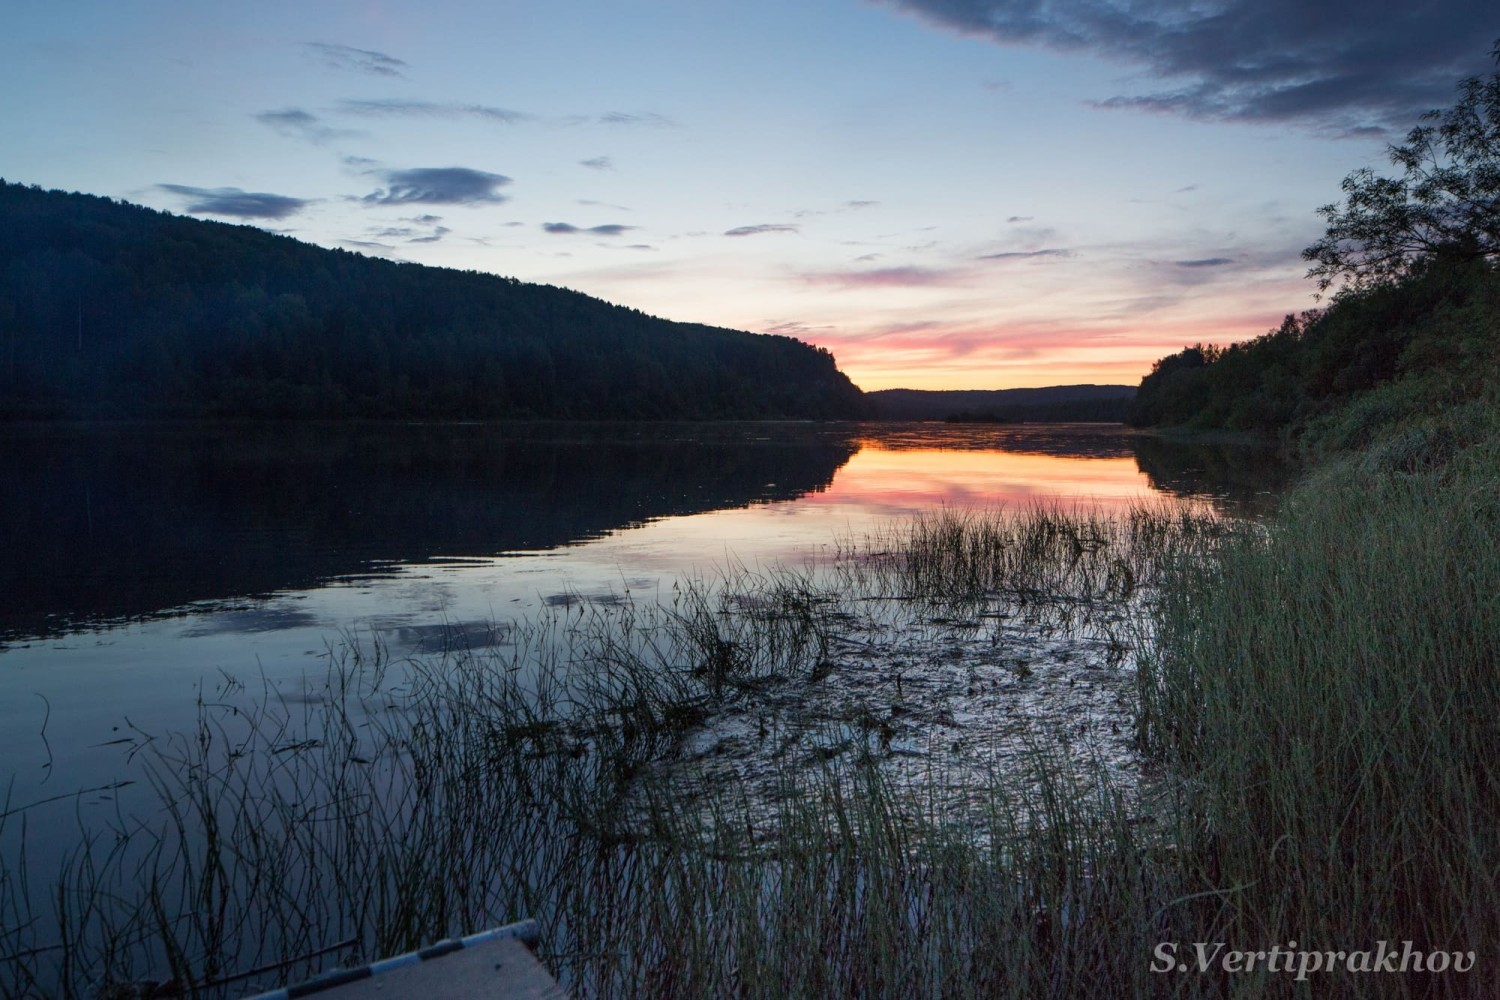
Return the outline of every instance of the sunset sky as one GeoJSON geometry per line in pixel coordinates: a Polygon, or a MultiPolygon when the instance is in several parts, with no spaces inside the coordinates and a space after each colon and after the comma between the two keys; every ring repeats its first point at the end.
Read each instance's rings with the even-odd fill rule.
{"type": "Polygon", "coordinates": [[[1451,104],[1458,77],[1487,72],[1500,18],[1492,2],[1376,0],[1352,8],[1322,0],[624,0],[190,3],[161,0],[28,0],[8,5],[0,49],[0,178],[93,193],[214,220],[248,223],[328,247],[562,285],[668,318],[791,335],[829,349],[861,387],[980,388],[1139,380],[1154,359],[1192,342],[1246,339],[1315,304],[1299,251],[1322,231],[1314,209],[1338,198],[1340,179],[1359,166],[1388,167],[1383,151],[1428,108],[1451,104]]]}

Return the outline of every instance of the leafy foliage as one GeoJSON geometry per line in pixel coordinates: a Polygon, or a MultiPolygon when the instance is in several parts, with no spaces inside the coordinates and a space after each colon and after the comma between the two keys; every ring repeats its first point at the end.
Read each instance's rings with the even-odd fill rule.
{"type": "MultiPolygon", "coordinates": [[[[1484,79],[1474,77],[1461,81],[1459,101],[1450,109],[1432,111],[1407,135],[1405,145],[1390,147],[1390,160],[1405,172],[1401,179],[1381,177],[1368,168],[1353,172],[1343,180],[1344,205],[1328,204],[1318,211],[1328,221],[1325,235],[1303,251],[1303,258],[1313,264],[1307,276],[1317,278],[1320,292],[1341,281],[1354,290],[1392,282],[1409,273],[1418,262],[1437,255],[1465,258],[1500,256],[1500,74],[1484,79]]],[[[1500,43],[1493,50],[1500,64],[1500,43]]]]}
{"type": "MultiPolygon", "coordinates": [[[[1318,209],[1329,222],[1325,236],[1303,252],[1321,293],[1338,281],[1342,285],[1329,308],[1286,318],[1281,327],[1251,341],[1220,348],[1196,345],[1159,361],[1143,381],[1126,421],[1137,426],[1169,425],[1302,434],[1306,446],[1344,450],[1366,446],[1381,428],[1461,405],[1489,391],[1500,343],[1500,106],[1500,74],[1461,81],[1459,102],[1446,111],[1433,111],[1389,154],[1406,173],[1399,181],[1360,169],[1343,180],[1346,202],[1318,209]]],[[[1493,53],[1500,64],[1499,40],[1493,53]]]]}
{"type": "Polygon", "coordinates": [[[183,218],[95,197],[0,182],[0,417],[260,417],[843,418],[862,414],[862,396],[826,351],[789,338],[664,321],[569,290],[490,275],[385,261],[312,246],[252,228],[183,218]]]}
{"type": "MultiPolygon", "coordinates": [[[[1333,413],[1366,413],[1385,422],[1418,412],[1433,412],[1477,395],[1491,376],[1500,352],[1500,271],[1483,259],[1436,258],[1420,264],[1400,282],[1347,291],[1326,309],[1287,317],[1280,327],[1256,339],[1222,348],[1196,345],[1159,361],[1143,380],[1127,420],[1135,426],[1167,426],[1273,432],[1327,423],[1333,413]],[[1376,392],[1398,407],[1364,405],[1365,398],[1376,392]]],[[[1348,435],[1350,448],[1368,440],[1369,429],[1348,435]]]]}

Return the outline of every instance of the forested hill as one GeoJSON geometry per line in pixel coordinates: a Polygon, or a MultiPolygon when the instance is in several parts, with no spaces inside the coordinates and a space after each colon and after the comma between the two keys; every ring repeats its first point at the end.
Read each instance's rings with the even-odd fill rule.
{"type": "Polygon", "coordinates": [[[1453,260],[1435,259],[1421,264],[1400,280],[1344,294],[1323,311],[1288,317],[1281,327],[1254,340],[1223,347],[1196,345],[1158,361],[1142,382],[1128,418],[1137,426],[1179,426],[1301,435],[1312,429],[1332,446],[1361,448],[1388,424],[1417,415],[1436,414],[1477,398],[1494,385],[1500,330],[1500,271],[1483,259],[1453,260]]]}
{"type": "Polygon", "coordinates": [[[318,247],[249,227],[189,219],[103,198],[0,182],[0,417],[250,417],[845,418],[863,415],[864,399],[826,351],[789,338],[665,321],[568,290],[491,275],[399,263],[318,247]]]}

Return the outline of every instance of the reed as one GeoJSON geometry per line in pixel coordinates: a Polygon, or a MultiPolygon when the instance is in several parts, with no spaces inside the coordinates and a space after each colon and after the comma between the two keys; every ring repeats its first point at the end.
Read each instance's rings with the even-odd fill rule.
{"type": "MultiPolygon", "coordinates": [[[[348,636],[334,651],[319,699],[293,702],[230,682],[199,704],[197,727],[184,734],[139,734],[129,751],[151,794],[110,829],[84,831],[64,870],[41,878],[14,852],[0,875],[0,990],[8,996],[123,996],[126,984],[172,980],[189,995],[234,996],[526,914],[543,921],[543,959],[578,997],[827,996],[952,997],[1301,995],[1291,976],[1153,973],[1153,950],[1161,941],[1355,948],[1406,938],[1435,949],[1480,951],[1480,969],[1467,975],[1334,977],[1318,987],[1373,996],[1493,994],[1497,928],[1496,775],[1485,755],[1494,744],[1500,580],[1495,489],[1476,476],[1465,489],[1425,481],[1352,490],[1337,478],[1305,488],[1269,526],[1234,525],[1195,509],[1141,508],[1118,518],[1055,510],[937,514],[841,549],[832,566],[685,581],[655,605],[577,606],[509,627],[504,645],[398,660],[371,638],[348,636]],[[1034,729],[1020,758],[970,781],[965,810],[954,811],[940,762],[922,785],[896,781],[856,719],[837,734],[849,753],[783,759],[770,792],[686,766],[684,746],[717,719],[823,676],[859,624],[891,631],[948,629],[999,644],[1022,628],[1093,629],[1130,648],[1094,668],[1136,673],[1137,735],[1154,778],[1144,792],[1069,731],[1034,729]]],[[[0,842],[24,851],[29,814],[0,819],[0,842]]]]}
{"type": "Polygon", "coordinates": [[[1368,977],[1362,989],[1482,996],[1497,986],[1496,945],[1500,940],[1500,770],[1495,761],[1500,682],[1494,654],[1500,645],[1500,504],[1491,464],[1415,474],[1369,475],[1362,456],[1325,470],[1297,491],[1265,532],[1240,531],[1212,560],[1183,563],[1162,594],[1155,641],[1139,672],[1141,740],[1201,791],[1198,854],[1205,882],[1234,889],[1224,904],[1237,934],[1246,940],[1356,943],[1411,940],[1416,947],[1477,952],[1486,967],[1466,981],[1463,976],[1368,977]]]}

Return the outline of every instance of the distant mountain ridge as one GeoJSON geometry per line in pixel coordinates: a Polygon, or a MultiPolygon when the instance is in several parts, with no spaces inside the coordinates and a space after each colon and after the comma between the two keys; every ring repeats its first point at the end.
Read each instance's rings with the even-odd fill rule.
{"type": "Polygon", "coordinates": [[[0,182],[0,418],[228,417],[273,418],[840,419],[864,416],[862,395],[827,351],[791,338],[667,321],[570,290],[487,274],[395,262],[319,247],[250,227],[191,219],[94,196],[0,182]]]}
{"type": "Polygon", "coordinates": [[[875,418],[883,420],[941,420],[958,415],[986,415],[1017,422],[1121,422],[1137,392],[1136,386],[1083,384],[1037,388],[1021,388],[990,390],[934,390],[894,389],[870,391],[864,394],[875,418]]]}

